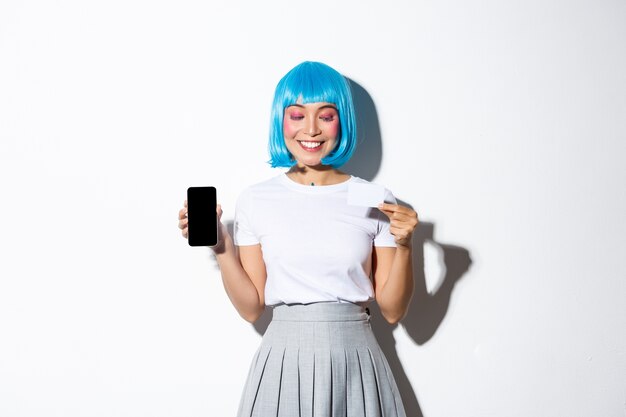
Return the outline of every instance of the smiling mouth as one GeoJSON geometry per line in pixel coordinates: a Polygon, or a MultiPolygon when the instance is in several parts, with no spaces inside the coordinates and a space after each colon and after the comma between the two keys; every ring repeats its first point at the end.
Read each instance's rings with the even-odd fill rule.
{"type": "Polygon", "coordinates": [[[301,147],[307,151],[311,152],[315,152],[321,149],[324,143],[324,141],[298,141],[301,147]]]}

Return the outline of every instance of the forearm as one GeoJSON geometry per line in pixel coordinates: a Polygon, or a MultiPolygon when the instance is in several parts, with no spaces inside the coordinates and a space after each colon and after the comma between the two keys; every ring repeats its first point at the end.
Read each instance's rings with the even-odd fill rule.
{"type": "Polygon", "coordinates": [[[223,284],[226,292],[231,302],[242,318],[250,322],[256,321],[264,311],[264,306],[257,290],[250,278],[242,266],[232,239],[228,237],[224,242],[224,246],[215,255],[221,272],[223,284]]]}
{"type": "Polygon", "coordinates": [[[412,266],[412,255],[410,247],[398,246],[395,252],[388,278],[377,299],[381,312],[387,321],[393,324],[398,322],[406,315],[414,290],[414,284],[412,266]]]}

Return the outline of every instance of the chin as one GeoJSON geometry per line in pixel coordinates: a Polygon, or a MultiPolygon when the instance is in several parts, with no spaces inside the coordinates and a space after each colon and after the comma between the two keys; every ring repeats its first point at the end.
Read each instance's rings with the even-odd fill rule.
{"type": "Polygon", "coordinates": [[[308,167],[320,167],[325,166],[321,161],[321,159],[326,156],[320,157],[312,157],[306,154],[304,158],[296,158],[297,164],[308,167]]]}
{"type": "Polygon", "coordinates": [[[304,167],[313,168],[319,168],[324,166],[320,160],[314,161],[306,161],[300,160],[299,159],[298,164],[304,167]]]}

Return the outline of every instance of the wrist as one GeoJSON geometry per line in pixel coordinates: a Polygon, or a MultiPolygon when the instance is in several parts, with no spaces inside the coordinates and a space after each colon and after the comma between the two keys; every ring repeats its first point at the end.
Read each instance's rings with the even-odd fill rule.
{"type": "Polygon", "coordinates": [[[411,242],[406,242],[408,243],[396,243],[396,251],[401,253],[405,252],[406,253],[410,253],[412,249],[412,245],[411,242]]]}
{"type": "Polygon", "coordinates": [[[234,250],[234,244],[231,237],[229,235],[225,235],[219,242],[219,243],[211,248],[214,254],[218,259],[226,255],[234,250]]]}

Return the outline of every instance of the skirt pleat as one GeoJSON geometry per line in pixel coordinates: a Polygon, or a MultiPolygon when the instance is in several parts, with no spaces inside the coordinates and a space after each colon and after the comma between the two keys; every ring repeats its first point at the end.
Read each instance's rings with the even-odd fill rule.
{"type": "Polygon", "coordinates": [[[346,389],[347,387],[347,417],[360,417],[365,416],[365,401],[364,390],[362,385],[363,379],[359,357],[356,349],[348,349],[346,352],[347,363],[348,367],[346,389]]]}
{"type": "Polygon", "coordinates": [[[274,347],[271,350],[267,360],[266,365],[261,377],[261,382],[259,385],[257,397],[253,405],[252,417],[262,417],[269,416],[276,417],[277,415],[281,385],[281,379],[283,367],[284,348],[274,347]]]}
{"type": "Polygon", "coordinates": [[[251,417],[252,415],[252,411],[256,402],[262,378],[269,356],[271,350],[271,346],[265,345],[261,345],[257,351],[250,370],[244,390],[244,394],[241,399],[238,414],[241,415],[251,417]]]}
{"type": "Polygon", "coordinates": [[[331,417],[347,417],[347,392],[345,383],[337,383],[341,381],[347,381],[346,354],[345,349],[331,348],[331,375],[332,373],[331,384],[332,388],[331,393],[331,417]]]}
{"type": "Polygon", "coordinates": [[[312,417],[313,415],[314,374],[315,371],[314,366],[314,352],[308,349],[302,349],[298,363],[298,368],[300,379],[300,390],[299,394],[300,410],[300,417],[312,417]]]}
{"type": "MultiPolygon", "coordinates": [[[[381,362],[383,362],[385,372],[387,379],[395,392],[398,393],[399,391],[395,380],[388,362],[385,360],[381,362]]],[[[403,413],[404,408],[403,404],[399,395],[394,395],[395,412],[398,416],[402,411],[403,413]]]]}
{"type": "Polygon", "coordinates": [[[361,371],[361,383],[364,394],[365,411],[364,416],[371,417],[381,417],[381,411],[380,398],[378,390],[378,385],[375,377],[374,366],[366,349],[362,348],[357,348],[357,354],[361,371]]]}
{"type": "Polygon", "coordinates": [[[253,358],[237,413],[237,417],[406,417],[398,389],[388,363],[377,342],[370,327],[369,315],[363,306],[350,303],[316,303],[305,305],[281,305],[274,308],[274,316],[253,358]]]}
{"type": "Polygon", "coordinates": [[[397,415],[396,405],[393,392],[394,386],[388,378],[385,369],[382,358],[383,358],[382,353],[375,354],[370,348],[367,348],[374,369],[378,390],[381,408],[380,412],[382,417],[389,417],[397,415]]]}
{"type": "Polygon", "coordinates": [[[278,409],[277,417],[291,417],[300,415],[298,363],[299,348],[286,349],[284,357],[281,383],[280,387],[278,409]]]}
{"type": "Polygon", "coordinates": [[[329,417],[331,414],[331,402],[332,388],[330,351],[317,351],[315,355],[314,391],[313,400],[313,417],[329,417]]]}

